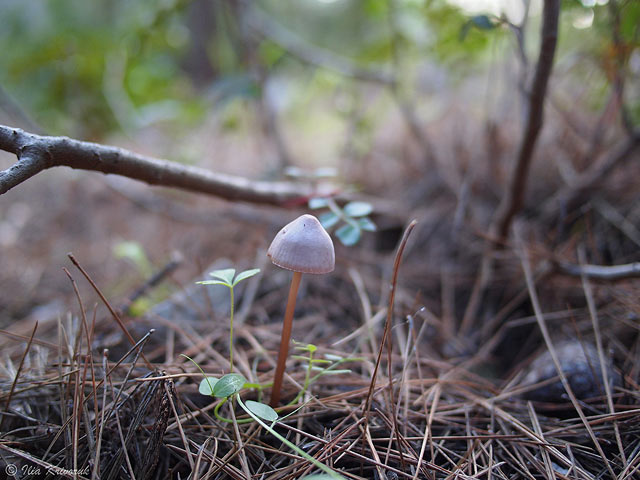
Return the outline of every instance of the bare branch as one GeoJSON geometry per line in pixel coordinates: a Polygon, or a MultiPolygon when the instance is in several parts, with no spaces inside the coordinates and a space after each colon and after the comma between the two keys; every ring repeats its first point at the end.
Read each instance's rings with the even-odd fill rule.
{"type": "Polygon", "coordinates": [[[247,8],[248,20],[251,27],[283,48],[288,52],[306,63],[319,66],[339,73],[345,76],[364,81],[388,85],[396,83],[392,73],[384,70],[377,70],[359,66],[351,60],[327,50],[310,44],[300,37],[273,20],[270,16],[263,12],[259,7],[247,8]]]}
{"type": "MultiPolygon", "coordinates": [[[[414,139],[418,142],[425,159],[432,163],[436,163],[435,153],[435,149],[429,137],[422,127],[415,108],[415,99],[408,98],[400,85],[397,81],[390,84],[390,89],[394,99],[414,139]]],[[[388,12],[387,19],[391,36],[391,41],[390,39],[392,64],[397,76],[401,78],[401,60],[399,50],[399,28],[397,24],[397,6],[395,0],[388,0],[388,12]]]]}
{"type": "Polygon", "coordinates": [[[572,183],[561,188],[550,198],[542,204],[541,209],[543,215],[548,216],[552,215],[557,211],[558,205],[571,206],[580,200],[584,194],[604,180],[614,169],[627,160],[630,160],[640,146],[640,130],[625,139],[616,146],[599,162],[595,162],[586,170],[578,175],[572,183]]]}
{"type": "Polygon", "coordinates": [[[559,0],[545,0],[544,5],[540,48],[532,87],[529,95],[528,112],[524,134],[522,138],[518,154],[507,189],[494,215],[483,254],[478,276],[474,285],[460,328],[460,334],[466,334],[472,326],[481,303],[482,298],[492,275],[493,265],[493,258],[492,254],[496,247],[506,239],[513,219],[523,206],[528,172],[538,135],[542,127],[546,92],[553,65],[557,41],[560,6],[559,0]]]}
{"type": "Polygon", "coordinates": [[[97,171],[107,174],[116,174],[145,182],[149,184],[177,188],[193,192],[203,193],[229,200],[284,206],[291,206],[304,202],[312,193],[310,188],[286,182],[274,182],[254,181],[246,178],[216,173],[200,168],[140,155],[120,148],[76,140],[65,137],[41,136],[25,132],[20,129],[0,125],[0,149],[15,154],[18,158],[18,162],[8,169],[0,172],[0,196],[45,169],[58,166],[65,166],[77,169],[97,171]]]}
{"type": "Polygon", "coordinates": [[[508,188],[496,212],[495,219],[495,232],[503,239],[507,237],[513,218],[523,207],[527,176],[538,135],[542,127],[546,92],[549,79],[552,70],[557,41],[559,13],[559,0],[545,0],[544,4],[541,42],[537,65],[529,99],[527,123],[508,188]]]}
{"type": "Polygon", "coordinates": [[[562,262],[555,264],[559,270],[564,273],[573,276],[583,276],[596,279],[605,280],[620,280],[629,278],[640,277],[640,262],[619,265],[609,266],[594,265],[590,264],[579,265],[562,262]]]}
{"type": "Polygon", "coordinates": [[[545,0],[544,4],[541,43],[536,70],[529,98],[528,115],[525,130],[520,146],[516,163],[513,169],[508,188],[496,212],[494,224],[495,231],[502,239],[506,238],[513,218],[523,207],[527,176],[538,135],[542,127],[546,92],[549,79],[552,70],[556,47],[558,31],[559,7],[559,0],[545,0]]]}
{"type": "Polygon", "coordinates": [[[616,0],[610,0],[608,5],[611,18],[611,29],[613,49],[614,51],[613,60],[615,65],[613,83],[614,93],[619,104],[622,123],[624,127],[631,136],[634,132],[634,127],[631,115],[624,101],[625,79],[623,72],[624,66],[628,61],[631,50],[624,47],[624,43],[621,32],[621,20],[622,16],[620,8],[616,0]]]}
{"type": "Polygon", "coordinates": [[[10,119],[17,121],[25,127],[36,133],[41,134],[45,133],[41,128],[20,105],[6,90],[1,84],[0,87],[0,109],[7,113],[10,119]]]}

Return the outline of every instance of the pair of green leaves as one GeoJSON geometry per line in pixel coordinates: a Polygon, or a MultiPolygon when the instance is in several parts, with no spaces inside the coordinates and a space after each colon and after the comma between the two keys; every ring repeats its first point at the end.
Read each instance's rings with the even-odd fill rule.
{"type": "Polygon", "coordinates": [[[217,270],[216,270],[208,274],[216,280],[208,280],[196,282],[197,284],[208,285],[222,285],[233,288],[241,281],[251,277],[259,273],[261,269],[252,269],[241,272],[236,276],[236,271],[234,268],[217,270]]]}
{"type": "MultiPolygon", "coordinates": [[[[244,388],[251,386],[247,382],[243,375],[236,373],[231,373],[225,375],[219,379],[214,377],[205,377],[200,383],[199,388],[199,392],[204,395],[225,399],[237,394],[244,388]]],[[[258,402],[247,400],[245,403],[246,407],[255,415],[267,421],[272,422],[277,421],[279,417],[276,411],[268,405],[258,402]]]]}
{"type": "Polygon", "coordinates": [[[342,209],[331,198],[312,198],[309,202],[309,208],[313,209],[330,208],[328,212],[321,213],[318,218],[325,229],[329,230],[335,226],[341,221],[345,222],[335,230],[335,234],[342,244],[346,246],[354,246],[360,239],[363,231],[376,231],[376,226],[368,216],[373,210],[372,205],[366,202],[358,201],[349,202],[342,209]]]}

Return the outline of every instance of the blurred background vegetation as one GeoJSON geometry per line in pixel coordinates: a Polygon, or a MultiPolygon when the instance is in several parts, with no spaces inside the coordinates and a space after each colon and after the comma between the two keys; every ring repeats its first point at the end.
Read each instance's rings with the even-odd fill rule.
{"type": "MultiPolygon", "coordinates": [[[[154,2],[132,2],[124,0],[4,0],[0,5],[3,27],[0,31],[0,106],[14,124],[51,133],[99,141],[116,132],[133,138],[139,130],[154,126],[174,132],[176,139],[214,114],[224,129],[242,131],[247,113],[254,114],[267,134],[276,137],[277,169],[290,163],[293,157],[320,156],[315,163],[332,164],[340,153],[338,149],[296,149],[297,139],[343,133],[351,121],[355,148],[363,152],[370,148],[371,130],[384,123],[396,99],[411,104],[422,124],[437,118],[461,91],[467,108],[489,118],[503,105],[518,99],[518,77],[524,53],[530,74],[535,60],[541,0],[265,0],[254,2],[238,0],[161,0],[154,2]],[[527,11],[526,29],[519,28],[527,11]],[[524,31],[520,52],[518,33],[524,31]]],[[[583,107],[596,111],[607,101],[608,89],[620,71],[637,87],[640,73],[639,25],[640,1],[620,0],[615,4],[620,20],[613,32],[614,12],[607,0],[564,0],[561,18],[560,45],[555,74],[564,89],[585,99],[583,107]]],[[[636,123],[640,115],[639,88],[626,88],[628,111],[636,123]]]]}

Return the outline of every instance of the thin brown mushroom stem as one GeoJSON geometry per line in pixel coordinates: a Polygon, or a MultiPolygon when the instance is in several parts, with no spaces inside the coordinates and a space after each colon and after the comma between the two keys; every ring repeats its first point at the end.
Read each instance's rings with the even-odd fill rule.
{"type": "Polygon", "coordinates": [[[291,334],[297,294],[302,274],[302,272],[294,271],[292,279],[285,314],[277,365],[274,380],[270,402],[270,406],[275,407],[279,404],[281,394],[281,390],[288,352],[291,334]]]}

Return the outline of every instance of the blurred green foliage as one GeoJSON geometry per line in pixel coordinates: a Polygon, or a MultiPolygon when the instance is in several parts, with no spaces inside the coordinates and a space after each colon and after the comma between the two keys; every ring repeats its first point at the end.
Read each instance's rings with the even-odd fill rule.
{"type": "Polygon", "coordinates": [[[0,15],[3,19],[3,27],[0,31],[1,69],[0,82],[45,129],[54,133],[79,131],[83,137],[93,137],[118,126],[118,121],[125,117],[125,128],[135,123],[132,117],[144,114],[136,109],[148,106],[147,115],[158,114],[160,109],[172,106],[166,102],[174,100],[175,113],[164,111],[164,115],[190,115],[195,107],[187,102],[191,99],[190,83],[179,69],[179,61],[189,39],[184,26],[184,6],[186,2],[170,0],[149,3],[121,1],[52,0],[45,2],[34,0],[9,0],[0,4],[0,15]]]}
{"type": "MultiPolygon", "coordinates": [[[[288,54],[274,39],[249,30],[243,17],[246,8],[257,8],[312,46],[329,50],[362,67],[395,69],[403,88],[414,89],[418,65],[428,61],[447,72],[445,88],[455,88],[456,83],[477,70],[489,68],[499,55],[513,54],[515,42],[504,18],[490,14],[466,12],[444,0],[340,0],[332,2],[313,0],[264,0],[246,3],[227,0],[159,0],[155,2],[133,2],[125,0],[3,0],[0,5],[3,27],[0,32],[0,84],[46,131],[93,139],[117,128],[125,131],[168,120],[185,126],[201,119],[210,108],[227,106],[230,100],[249,100],[261,97],[263,85],[255,73],[260,71],[298,79],[298,93],[291,93],[287,108],[300,110],[307,118],[306,103],[311,98],[337,88],[351,88],[352,81],[288,54]],[[191,61],[201,62],[201,72],[194,71],[191,61]],[[394,51],[402,61],[396,65],[394,51]]],[[[582,78],[581,67],[600,73],[600,82],[592,85],[595,102],[602,101],[616,61],[628,64],[633,52],[638,56],[638,26],[640,22],[640,1],[618,1],[622,9],[620,29],[621,46],[612,46],[610,9],[604,0],[563,0],[561,50],[566,55],[585,55],[593,60],[589,66],[576,67],[576,79],[582,78]],[[583,21],[592,15],[592,25],[585,29],[583,21]]],[[[531,20],[527,36],[534,38],[538,34],[536,17],[531,20]]],[[[526,43],[532,59],[538,42],[530,41],[526,43]]],[[[640,101],[634,98],[631,105],[637,112],[640,101]]],[[[227,124],[232,129],[236,123],[230,116],[227,124]]]]}

